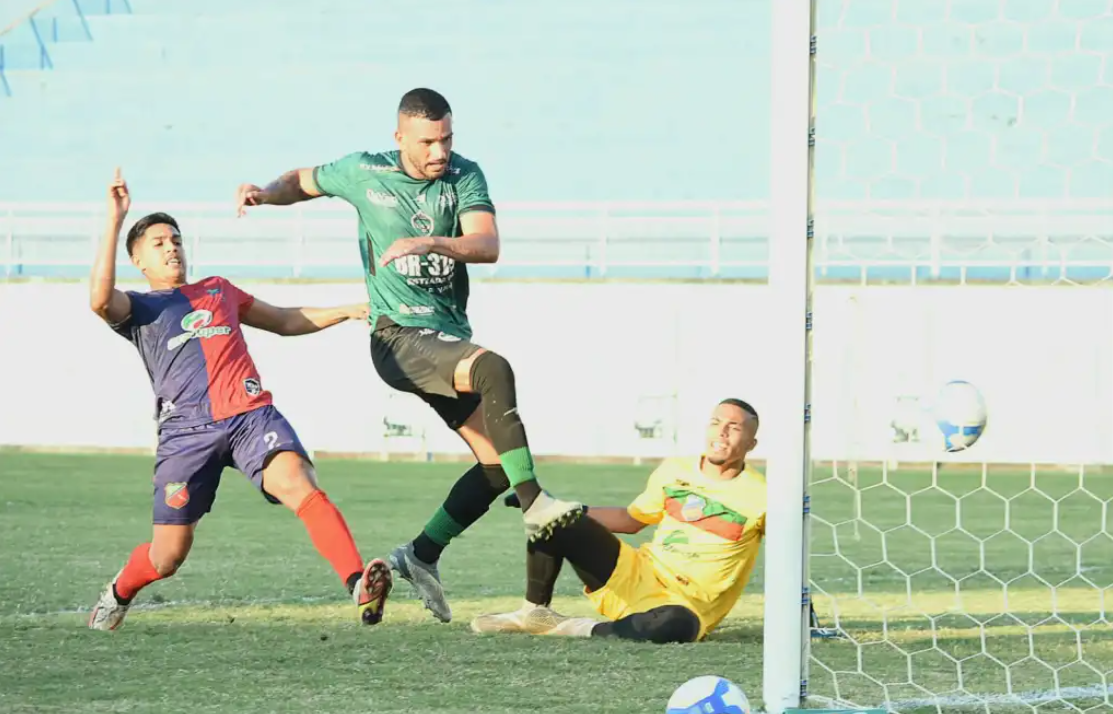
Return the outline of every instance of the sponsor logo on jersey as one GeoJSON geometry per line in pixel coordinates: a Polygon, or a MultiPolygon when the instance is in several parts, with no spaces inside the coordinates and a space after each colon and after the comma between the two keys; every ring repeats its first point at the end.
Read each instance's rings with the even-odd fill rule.
{"type": "Polygon", "coordinates": [[[682,544],[687,545],[689,541],[688,535],[681,531],[672,531],[665,536],[662,542],[664,546],[672,546],[682,544]]]}
{"type": "Polygon", "coordinates": [[[458,198],[455,187],[449,186],[445,190],[438,198],[438,206],[440,210],[444,211],[446,210],[451,212],[456,209],[458,202],[458,198]]]}
{"type": "Polygon", "coordinates": [[[707,504],[705,500],[699,496],[694,494],[689,494],[687,498],[681,507],[680,511],[684,520],[688,522],[693,522],[701,519],[705,516],[704,511],[707,504]]]}
{"type": "Polygon", "coordinates": [[[196,310],[184,316],[181,321],[181,327],[185,332],[169,340],[167,344],[167,349],[172,351],[193,338],[209,338],[215,336],[225,336],[231,334],[232,328],[228,326],[209,326],[213,318],[212,312],[207,310],[196,310]]]}
{"type": "Polygon", "coordinates": [[[260,381],[254,378],[246,378],[243,382],[246,393],[250,396],[257,396],[262,393],[262,389],[260,381]]]}
{"type": "Polygon", "coordinates": [[[431,306],[409,306],[405,304],[400,304],[398,308],[399,314],[412,315],[427,315],[435,313],[435,308],[431,306]]]}
{"type": "Polygon", "coordinates": [[[392,194],[385,192],[376,191],[372,189],[367,189],[366,195],[369,202],[374,205],[386,208],[396,208],[398,205],[398,198],[392,194]]]}
{"type": "Polygon", "coordinates": [[[665,551],[684,557],[689,560],[704,560],[703,555],[699,550],[690,548],[690,543],[688,535],[684,532],[679,530],[673,530],[666,534],[660,543],[660,548],[665,551]]]}
{"type": "Polygon", "coordinates": [[[168,507],[179,510],[188,504],[190,496],[185,482],[172,482],[166,484],[164,488],[164,501],[168,507]]]}
{"type": "Polygon", "coordinates": [[[174,404],[169,400],[160,400],[159,409],[158,421],[161,422],[167,419],[172,415],[176,408],[174,404]]]}
{"type": "Polygon", "coordinates": [[[438,254],[430,253],[425,256],[411,255],[403,256],[395,260],[390,264],[398,274],[412,278],[422,278],[421,282],[413,280],[407,282],[412,285],[430,285],[444,283],[454,275],[456,262],[452,258],[438,254]]]}
{"type": "Polygon", "coordinates": [[[744,515],[713,499],[686,488],[666,486],[664,490],[665,500],[665,511],[671,518],[737,543],[742,537],[748,520],[744,515]]]}
{"type": "Polygon", "coordinates": [[[434,229],[434,219],[421,210],[411,216],[411,224],[414,229],[425,236],[431,236],[434,229]]]}
{"type": "Polygon", "coordinates": [[[368,171],[383,173],[388,172],[397,172],[401,170],[399,167],[391,165],[365,164],[360,163],[360,169],[368,171]]]}

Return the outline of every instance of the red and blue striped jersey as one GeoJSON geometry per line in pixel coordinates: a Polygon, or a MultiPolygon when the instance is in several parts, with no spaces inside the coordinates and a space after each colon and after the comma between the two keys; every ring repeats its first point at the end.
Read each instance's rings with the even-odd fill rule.
{"type": "Polygon", "coordinates": [[[176,289],[145,292],[127,292],[131,302],[131,316],[112,328],[135,345],[147,370],[156,398],[156,418],[161,426],[188,427],[222,420],[272,403],[272,394],[264,389],[241,328],[240,317],[253,303],[255,298],[221,277],[211,277],[176,289]]]}

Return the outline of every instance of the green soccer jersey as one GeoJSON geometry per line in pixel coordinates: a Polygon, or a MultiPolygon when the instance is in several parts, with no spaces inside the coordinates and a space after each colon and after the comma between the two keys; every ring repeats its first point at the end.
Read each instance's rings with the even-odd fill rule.
{"type": "Polygon", "coordinates": [[[437,180],[414,179],[404,171],[399,151],[381,153],[356,152],[314,169],[315,184],[323,194],[343,199],[356,208],[359,218],[360,248],[370,302],[372,324],[378,326],[386,318],[400,325],[431,328],[466,339],[471,339],[471,328],[466,314],[469,286],[466,266],[439,254],[404,256],[382,269],[376,261],[398,238],[429,236],[457,237],[461,235],[460,215],[473,210],[494,211],[484,176],[479,165],[453,153],[446,173],[437,180]]]}

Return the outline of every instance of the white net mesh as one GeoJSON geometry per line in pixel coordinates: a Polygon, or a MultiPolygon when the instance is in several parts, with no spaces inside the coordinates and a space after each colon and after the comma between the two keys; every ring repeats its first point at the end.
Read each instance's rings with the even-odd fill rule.
{"type": "Polygon", "coordinates": [[[1108,0],[818,0],[816,195],[816,362],[837,362],[838,383],[815,382],[815,462],[810,486],[810,585],[820,624],[840,637],[813,640],[808,668],[810,703],[880,707],[896,712],[1113,711],[1113,469],[1113,413],[1113,3],[1108,0]],[[968,452],[947,455],[928,411],[937,388],[955,378],[977,384],[989,407],[989,427],[968,452]]]}

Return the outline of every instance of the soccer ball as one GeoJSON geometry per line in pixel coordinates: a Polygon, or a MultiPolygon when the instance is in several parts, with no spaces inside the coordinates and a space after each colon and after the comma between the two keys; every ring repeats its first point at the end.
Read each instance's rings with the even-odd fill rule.
{"type": "Polygon", "coordinates": [[[987,420],[987,412],[984,400],[979,390],[969,382],[959,380],[950,382],[944,385],[937,396],[934,408],[934,420],[943,437],[943,444],[946,451],[951,452],[963,451],[976,443],[984,431],[987,420]]]}
{"type": "Polygon", "coordinates": [[[675,690],[668,702],[666,714],[751,714],[751,708],[746,696],[735,684],[724,678],[710,675],[693,678],[675,690]]]}

